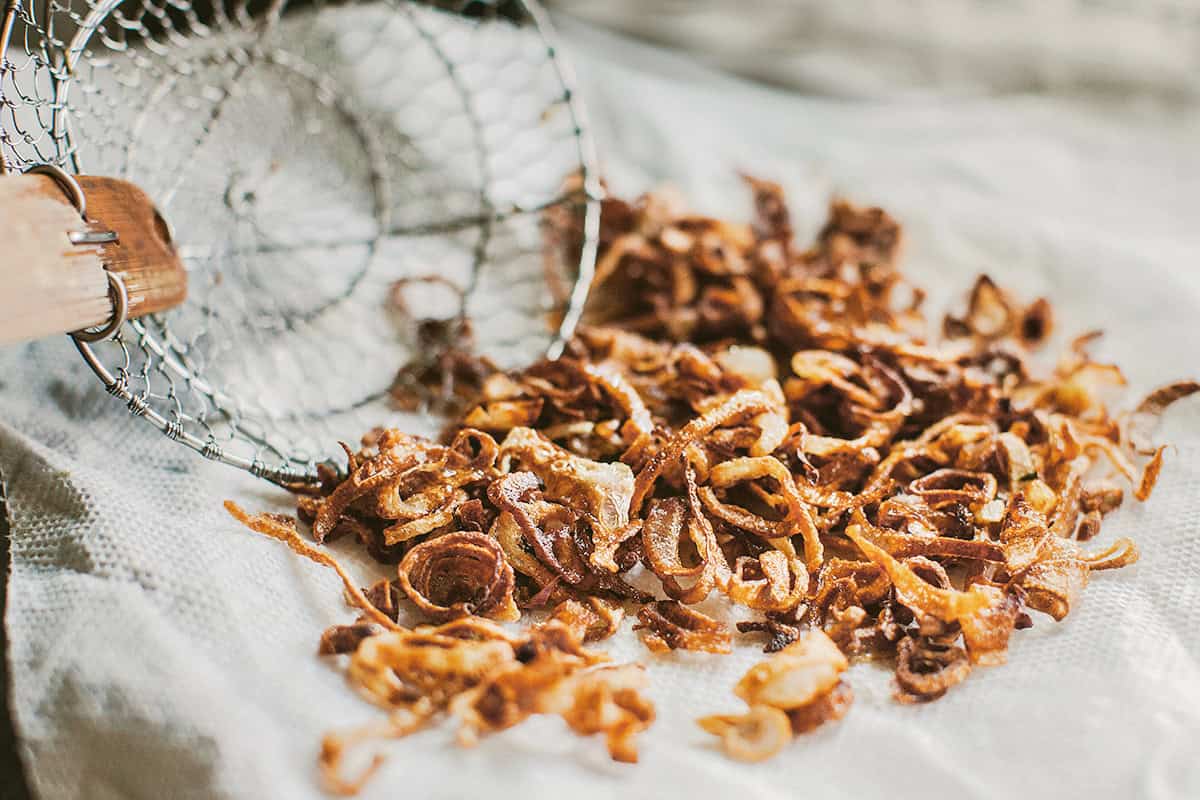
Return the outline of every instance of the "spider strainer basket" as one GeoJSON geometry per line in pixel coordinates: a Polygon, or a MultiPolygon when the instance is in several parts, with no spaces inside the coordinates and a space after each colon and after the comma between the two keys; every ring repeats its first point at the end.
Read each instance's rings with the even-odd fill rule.
{"type": "Polygon", "coordinates": [[[161,431],[203,454],[278,482],[312,480],[317,464],[334,460],[338,440],[352,441],[375,425],[430,429],[428,414],[404,419],[388,392],[400,367],[432,355],[420,331],[470,321],[475,350],[504,368],[559,349],[581,312],[594,258],[600,211],[594,158],[568,68],[557,53],[543,11],[531,2],[409,2],[404,0],[268,3],[222,0],[204,6],[187,0],[9,0],[0,37],[0,168],[12,172],[47,162],[70,172],[118,177],[140,184],[170,222],[189,279],[189,299],[180,309],[127,322],[112,340],[78,347],[112,394],[161,431]]]}

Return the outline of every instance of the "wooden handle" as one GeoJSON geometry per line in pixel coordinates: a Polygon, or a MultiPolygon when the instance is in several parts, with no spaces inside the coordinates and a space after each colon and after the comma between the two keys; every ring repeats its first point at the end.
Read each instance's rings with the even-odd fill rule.
{"type": "Polygon", "coordinates": [[[128,296],[127,317],[131,318],[173,307],[186,298],[186,276],[170,238],[169,230],[147,196],[130,182],[91,176],[75,176],[88,203],[86,224],[54,178],[41,174],[0,177],[0,344],[106,324],[114,314],[105,267],[123,280],[128,296]],[[115,231],[118,241],[102,244],[73,244],[71,233],[115,231]]]}
{"type": "Polygon", "coordinates": [[[174,246],[169,228],[148,196],[134,184],[117,179],[81,175],[76,177],[87,198],[87,212],[94,229],[116,231],[119,237],[116,242],[102,246],[101,257],[106,268],[122,277],[129,295],[129,317],[133,318],[174,307],[186,299],[187,277],[174,246]]]}

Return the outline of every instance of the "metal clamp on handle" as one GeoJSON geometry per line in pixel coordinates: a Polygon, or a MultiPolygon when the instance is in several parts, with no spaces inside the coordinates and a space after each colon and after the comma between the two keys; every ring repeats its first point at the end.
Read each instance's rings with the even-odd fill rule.
{"type": "MultiPolygon", "coordinates": [[[[109,287],[109,296],[113,309],[110,319],[104,326],[77,330],[69,334],[77,340],[88,343],[102,341],[114,336],[126,320],[128,311],[128,291],[121,276],[105,268],[105,273],[109,287]]],[[[85,193],[74,177],[56,165],[50,164],[38,164],[25,169],[22,174],[43,174],[53,179],[62,190],[85,223],[87,206],[85,193]]],[[[113,231],[94,231],[84,230],[70,232],[67,236],[73,245],[91,245],[112,243],[118,241],[118,234],[113,231]]]]}

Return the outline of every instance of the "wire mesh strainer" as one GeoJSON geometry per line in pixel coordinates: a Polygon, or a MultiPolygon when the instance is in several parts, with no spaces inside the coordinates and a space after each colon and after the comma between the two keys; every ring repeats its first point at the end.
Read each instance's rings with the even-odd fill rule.
{"type": "Polygon", "coordinates": [[[568,68],[556,52],[545,15],[533,2],[411,2],[400,0],[329,2],[139,0],[25,4],[9,0],[0,37],[0,171],[52,163],[69,172],[109,175],[139,183],[170,222],[189,276],[189,299],[181,309],[127,322],[111,341],[76,346],[113,395],[168,436],[204,454],[280,483],[313,479],[318,464],[333,460],[338,439],[352,441],[371,426],[396,423],[429,431],[429,415],[404,417],[389,405],[388,389],[399,367],[426,354],[416,335],[420,319],[470,320],[477,351],[505,367],[560,348],[579,317],[594,259],[600,211],[594,158],[568,68]],[[583,245],[569,255],[550,226],[569,226],[583,245]]]}

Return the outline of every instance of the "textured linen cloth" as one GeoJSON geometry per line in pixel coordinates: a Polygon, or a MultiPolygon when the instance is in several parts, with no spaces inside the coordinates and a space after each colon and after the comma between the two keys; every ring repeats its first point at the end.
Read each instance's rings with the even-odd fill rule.
{"type": "MultiPolygon", "coordinates": [[[[17,731],[33,790],[41,798],[317,798],[316,755],[322,733],[380,715],[351,692],[333,664],[314,655],[321,629],[351,618],[334,575],[239,527],[220,508],[227,496],[252,509],[287,510],[287,498],[274,488],[168,442],[109,398],[64,338],[0,350],[0,468],[8,485],[13,538],[6,624],[17,731]]],[[[806,97],[740,82],[675,55],[563,24],[613,189],[630,193],[670,179],[704,211],[747,216],[749,199],[734,174],[739,169],[784,180],[802,237],[816,229],[832,194],[885,206],[908,231],[906,269],[933,292],[931,310],[962,294],[981,271],[1029,296],[1051,297],[1064,335],[1102,326],[1099,355],[1125,368],[1132,398],[1160,382],[1200,374],[1200,207],[1200,114],[1174,87],[1133,100],[1121,95],[927,91],[903,101],[806,97]]],[[[1173,410],[1158,436],[1172,444],[1155,497],[1142,507],[1131,501],[1107,522],[1098,547],[1123,534],[1137,539],[1143,558],[1134,568],[1097,575],[1065,623],[1038,616],[1034,629],[1015,633],[1007,666],[977,670],[943,699],[923,707],[893,703],[886,670],[865,663],[850,669],[856,700],[846,719],[802,737],[768,765],[744,765],[726,760],[693,718],[740,707],[729,689],[760,652],[749,640],[733,656],[650,655],[626,625],[607,648],[616,658],[646,662],[660,719],[641,739],[638,766],[609,763],[600,741],[571,736],[559,720],[539,718],[462,751],[447,726],[381,747],[391,758],[363,794],[368,798],[552,797],[858,797],[1195,798],[1200,785],[1200,402],[1186,401],[1173,410]]],[[[369,567],[347,556],[366,581],[369,567]]],[[[992,87],[1012,88],[999,74],[992,87]]]]}

